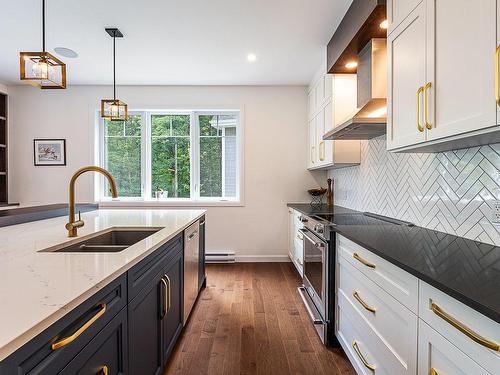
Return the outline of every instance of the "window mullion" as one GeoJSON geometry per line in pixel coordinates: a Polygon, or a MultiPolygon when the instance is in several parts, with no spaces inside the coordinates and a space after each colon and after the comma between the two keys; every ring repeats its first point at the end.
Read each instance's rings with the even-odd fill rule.
{"type": "Polygon", "coordinates": [[[143,112],[143,130],[141,131],[141,135],[142,155],[144,155],[142,169],[142,186],[143,190],[142,195],[145,200],[151,200],[151,135],[151,114],[148,112],[143,112]]]}
{"type": "Polygon", "coordinates": [[[191,137],[191,148],[192,152],[191,157],[191,177],[193,193],[191,198],[194,200],[199,200],[199,192],[200,188],[199,183],[199,132],[198,117],[196,112],[191,112],[191,129],[190,133],[191,137]]]}

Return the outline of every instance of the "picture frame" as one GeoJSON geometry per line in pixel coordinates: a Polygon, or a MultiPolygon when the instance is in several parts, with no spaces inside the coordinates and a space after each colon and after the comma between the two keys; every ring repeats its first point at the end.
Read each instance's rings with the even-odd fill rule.
{"type": "Polygon", "coordinates": [[[66,166],[66,139],[34,139],[33,143],[34,159],[34,166],[66,166]]]}

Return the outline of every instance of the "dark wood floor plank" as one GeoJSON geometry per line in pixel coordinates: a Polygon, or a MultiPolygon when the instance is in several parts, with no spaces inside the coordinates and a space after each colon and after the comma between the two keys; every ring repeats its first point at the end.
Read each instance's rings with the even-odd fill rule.
{"type": "Polygon", "coordinates": [[[301,282],[300,277],[290,263],[239,263],[227,265],[207,265],[207,287],[201,294],[172,355],[164,375],[184,375],[197,374],[220,375],[254,374],[267,375],[307,374],[356,375],[341,348],[328,349],[320,341],[313,327],[296,289],[301,282]]]}

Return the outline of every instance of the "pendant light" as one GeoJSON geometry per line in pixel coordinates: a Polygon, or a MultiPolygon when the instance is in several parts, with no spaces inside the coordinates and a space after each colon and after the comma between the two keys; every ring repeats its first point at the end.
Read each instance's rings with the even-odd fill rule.
{"type": "Polygon", "coordinates": [[[105,99],[101,100],[101,117],[108,119],[112,121],[128,121],[128,111],[127,104],[117,99],[116,98],[116,57],[115,46],[116,38],[120,38],[124,35],[116,28],[105,28],[106,32],[113,38],[113,99],[105,99]]]}
{"type": "Polygon", "coordinates": [[[20,79],[32,85],[41,89],[66,89],[66,65],[60,60],[45,50],[45,0],[42,0],[42,52],[20,52],[20,79]]]}

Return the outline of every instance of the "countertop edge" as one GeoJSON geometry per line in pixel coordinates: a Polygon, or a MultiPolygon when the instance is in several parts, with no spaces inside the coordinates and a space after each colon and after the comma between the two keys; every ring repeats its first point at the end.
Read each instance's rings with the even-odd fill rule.
{"type": "MultiPolygon", "coordinates": [[[[365,243],[354,236],[346,233],[342,231],[342,228],[334,227],[333,230],[337,233],[365,248],[376,255],[416,277],[420,280],[432,286],[485,316],[495,322],[500,324],[500,313],[483,304],[480,304],[464,294],[451,288],[407,265],[399,262],[382,252],[365,243]]],[[[305,215],[311,215],[311,211],[306,211],[300,206],[305,205],[311,206],[307,203],[287,203],[287,207],[291,208],[300,212],[305,215]]],[[[356,214],[362,214],[362,212],[339,206],[334,206],[356,214]]],[[[327,213],[332,212],[324,209],[313,213],[318,213],[322,212],[327,213]]],[[[424,229],[431,230],[431,229],[424,228],[424,229]]]]}
{"type": "Polygon", "coordinates": [[[200,209],[196,209],[203,212],[196,217],[169,234],[162,240],[147,250],[107,277],[99,281],[86,291],[76,297],[65,305],[61,307],[55,312],[46,317],[30,329],[22,333],[0,348],[0,361],[2,361],[31,340],[48,328],[57,321],[72,311],[82,303],[118,277],[123,274],[151,254],[156,250],[206,214],[206,210],[200,209]]]}

